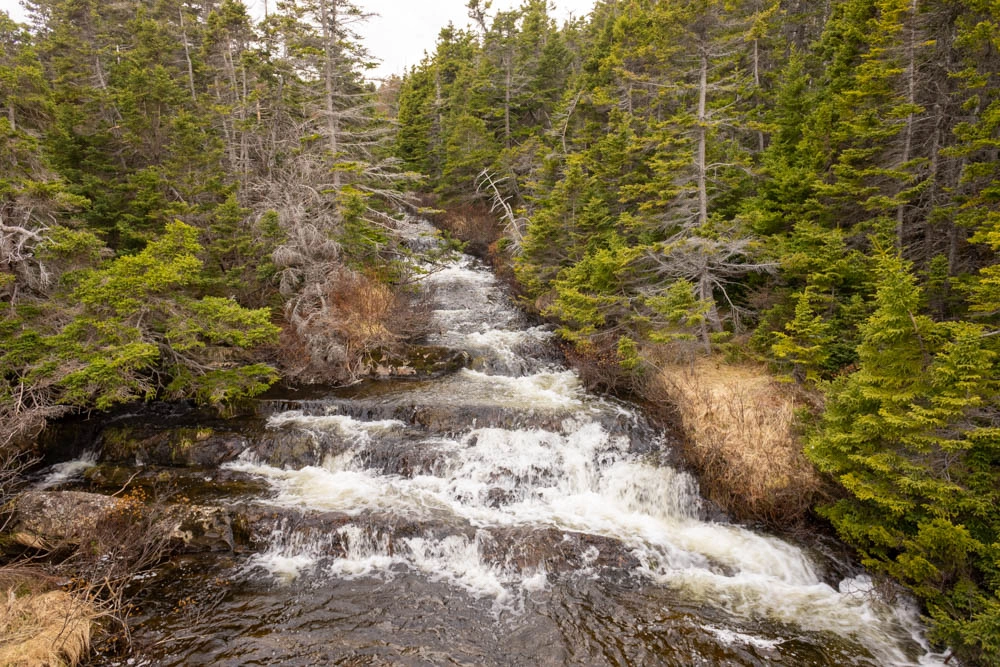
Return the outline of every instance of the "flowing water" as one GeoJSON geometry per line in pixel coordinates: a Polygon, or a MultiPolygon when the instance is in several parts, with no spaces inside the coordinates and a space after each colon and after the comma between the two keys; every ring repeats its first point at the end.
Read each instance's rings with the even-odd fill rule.
{"type": "MultiPolygon", "coordinates": [[[[471,367],[435,380],[383,381],[299,399],[284,397],[261,401],[266,425],[222,471],[267,484],[253,501],[266,526],[252,551],[178,558],[144,578],[135,638],[142,651],[132,664],[198,665],[883,665],[941,664],[926,646],[916,611],[905,603],[881,603],[867,578],[816,551],[726,522],[700,499],[695,479],[669,465],[669,445],[631,406],[587,394],[575,374],[553,356],[549,330],[529,325],[487,269],[465,256],[428,276],[435,331],[426,342],[468,352],[471,367]],[[296,456],[288,457],[288,442],[297,443],[296,456]]],[[[431,242],[431,228],[414,223],[408,234],[413,245],[431,242]]],[[[60,482],[86,462],[59,468],[60,482]]]]}

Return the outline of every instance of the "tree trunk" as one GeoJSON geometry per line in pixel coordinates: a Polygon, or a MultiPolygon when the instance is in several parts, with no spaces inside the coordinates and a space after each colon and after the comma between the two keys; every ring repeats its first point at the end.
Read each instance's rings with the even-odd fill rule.
{"type": "Polygon", "coordinates": [[[924,228],[925,242],[925,261],[929,262],[937,253],[935,246],[935,226],[932,221],[932,214],[935,208],[939,191],[940,152],[942,139],[942,109],[940,104],[934,106],[934,116],[935,122],[930,156],[930,160],[927,178],[929,182],[927,193],[927,202],[924,216],[925,222],[924,228]]]}
{"type": "Polygon", "coordinates": [[[702,48],[701,59],[698,110],[698,141],[696,163],[699,206],[699,224],[703,225],[707,224],[708,218],[707,173],[707,132],[708,126],[707,107],[708,74],[709,60],[706,46],[702,48]]]}
{"type": "MultiPolygon", "coordinates": [[[[325,106],[327,117],[327,125],[329,149],[331,154],[331,160],[336,161],[339,150],[338,139],[339,129],[334,107],[333,60],[332,40],[335,38],[331,31],[331,25],[336,25],[337,15],[336,0],[328,10],[327,0],[320,0],[320,7],[325,60],[324,65],[325,106]]],[[[333,174],[333,184],[335,188],[339,188],[341,184],[340,172],[334,167],[333,174]]]]}
{"type": "Polygon", "coordinates": [[[698,286],[698,298],[704,303],[710,304],[708,310],[705,316],[700,327],[702,340],[707,352],[711,352],[711,343],[709,331],[720,332],[723,330],[721,319],[713,293],[713,287],[708,275],[706,274],[700,278],[698,286]]]}
{"type": "MultiPolygon", "coordinates": [[[[910,15],[910,33],[907,42],[907,103],[911,108],[905,123],[903,148],[901,165],[905,166],[911,159],[915,116],[911,107],[916,104],[916,82],[917,76],[916,53],[918,0],[911,0],[910,15]]],[[[905,232],[905,213],[906,205],[904,201],[900,200],[897,206],[896,217],[896,238],[897,250],[902,252],[904,246],[905,232]]]]}
{"type": "MultiPolygon", "coordinates": [[[[760,40],[755,38],[753,41],[753,74],[755,87],[755,91],[759,96],[761,92],[760,59],[760,51],[759,44],[760,40]]],[[[759,153],[763,154],[766,148],[766,139],[763,130],[759,129],[757,132],[759,153]]]]}
{"type": "Polygon", "coordinates": [[[183,7],[179,8],[180,24],[187,67],[188,79],[192,101],[197,102],[196,90],[195,86],[192,61],[191,59],[189,45],[184,25],[184,20],[183,7]]]}
{"type": "MultiPolygon", "coordinates": [[[[240,117],[241,119],[241,135],[240,139],[241,147],[241,172],[246,176],[249,172],[249,135],[246,125],[248,108],[247,103],[249,98],[248,93],[248,86],[246,66],[243,64],[241,58],[241,69],[242,97],[240,117]]],[[[259,119],[259,105],[258,107],[258,121],[259,119]]]]}
{"type": "Polygon", "coordinates": [[[511,73],[511,63],[509,58],[508,60],[505,74],[507,79],[504,81],[503,102],[503,130],[504,146],[510,149],[510,88],[513,84],[511,73]]]}

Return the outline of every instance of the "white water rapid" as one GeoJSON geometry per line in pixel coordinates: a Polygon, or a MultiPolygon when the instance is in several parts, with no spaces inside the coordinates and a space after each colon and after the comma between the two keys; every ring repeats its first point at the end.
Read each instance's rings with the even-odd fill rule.
{"type": "MultiPolygon", "coordinates": [[[[547,329],[528,325],[489,272],[468,256],[430,275],[425,281],[435,301],[433,344],[469,352],[472,367],[434,382],[397,382],[347,401],[317,401],[270,416],[268,429],[313,440],[317,454],[314,466],[276,467],[250,449],[229,468],[266,479],[275,492],[268,502],[279,508],[347,514],[348,522],[326,533],[298,533],[286,525],[275,531],[268,549],[250,561],[284,582],[380,579],[388,584],[405,572],[490,602],[497,618],[525,613],[525,604],[542,604],[556,582],[597,580],[614,569],[637,597],[656,589],[685,609],[705,609],[700,629],[724,646],[740,646],[762,662],[792,651],[782,664],[793,664],[795,643],[834,641],[856,647],[854,664],[892,665],[941,664],[924,642],[917,612],[908,604],[880,602],[868,577],[854,575],[836,582],[813,554],[789,542],[721,521],[706,521],[695,480],[663,463],[663,443],[629,406],[588,395],[573,372],[553,361],[547,329]],[[394,517],[387,526],[378,517],[394,517]]],[[[415,225],[410,236],[431,235],[430,228],[415,225]]]]}

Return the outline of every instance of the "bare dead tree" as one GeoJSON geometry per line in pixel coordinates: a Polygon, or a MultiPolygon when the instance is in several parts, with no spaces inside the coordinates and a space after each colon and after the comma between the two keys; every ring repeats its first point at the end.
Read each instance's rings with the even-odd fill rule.
{"type": "Polygon", "coordinates": [[[517,216],[510,202],[511,197],[505,197],[499,187],[498,181],[487,167],[478,176],[475,182],[477,193],[485,191],[488,195],[491,203],[490,211],[494,214],[499,213],[504,222],[504,232],[506,236],[512,243],[512,250],[513,254],[519,254],[523,245],[525,231],[527,227],[528,220],[522,216],[517,216]]]}
{"type": "Polygon", "coordinates": [[[777,263],[750,261],[753,254],[751,238],[721,235],[717,238],[709,238],[684,230],[645,255],[640,261],[646,275],[660,281],[675,281],[681,279],[689,281],[695,288],[697,298],[709,305],[705,324],[702,328],[701,337],[707,341],[709,327],[716,332],[723,331],[723,321],[716,295],[724,300],[735,326],[739,329],[741,316],[747,313],[746,309],[735,302],[728,289],[736,279],[751,273],[775,273],[778,268],[777,263]]]}
{"type": "MultiPolygon", "coordinates": [[[[0,290],[7,289],[12,307],[17,303],[19,290],[25,288],[37,292],[43,292],[52,284],[53,278],[52,272],[36,256],[36,248],[47,240],[45,235],[48,230],[47,226],[27,222],[23,224],[8,224],[0,213],[0,270],[12,275],[14,279],[10,285],[5,286],[0,283],[0,290]]],[[[30,219],[30,212],[22,217],[30,219]]]]}

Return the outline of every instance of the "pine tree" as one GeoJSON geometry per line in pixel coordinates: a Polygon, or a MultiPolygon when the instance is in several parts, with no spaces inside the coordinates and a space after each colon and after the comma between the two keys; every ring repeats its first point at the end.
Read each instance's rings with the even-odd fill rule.
{"type": "Polygon", "coordinates": [[[992,422],[996,413],[996,354],[987,347],[981,326],[964,323],[937,324],[919,313],[921,295],[907,264],[893,254],[880,257],[876,309],[861,330],[858,371],[834,385],[820,431],[810,441],[806,451],[820,469],[833,475],[851,495],[822,510],[843,538],[859,548],[867,565],[895,576],[928,602],[939,638],[988,662],[998,659],[995,631],[976,636],[996,607],[996,591],[978,586],[992,569],[989,552],[1000,533],[1000,519],[995,512],[997,460],[994,444],[999,433],[992,422]]]}
{"type": "Polygon", "coordinates": [[[813,296],[808,288],[802,291],[796,303],[795,317],[785,325],[785,332],[777,332],[775,341],[770,348],[775,358],[788,363],[791,367],[791,376],[798,382],[817,382],[829,358],[829,349],[832,338],[829,325],[825,322],[822,316],[814,311],[811,301],[813,296]]]}

